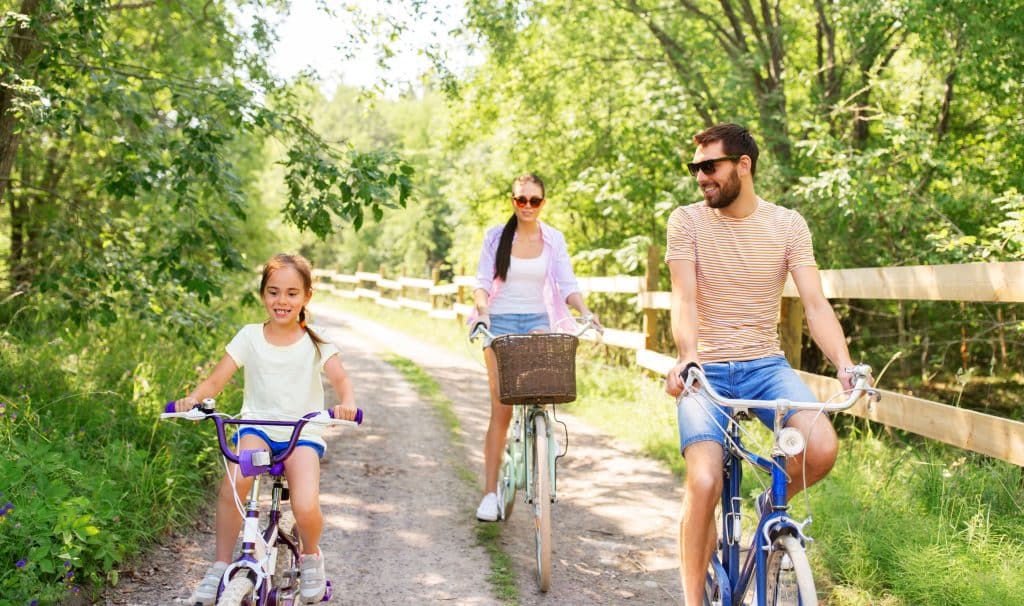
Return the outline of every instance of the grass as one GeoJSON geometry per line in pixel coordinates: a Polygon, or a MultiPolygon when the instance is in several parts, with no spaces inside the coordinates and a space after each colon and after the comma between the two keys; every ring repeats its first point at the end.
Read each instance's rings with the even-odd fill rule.
{"type": "MultiPolygon", "coordinates": [[[[390,354],[386,361],[398,370],[414,387],[419,395],[430,403],[438,413],[447,429],[451,440],[457,447],[456,451],[461,452],[464,436],[458,417],[455,413],[451,401],[443,395],[439,384],[412,361],[397,355],[390,354]]],[[[484,548],[491,560],[491,569],[488,580],[496,597],[508,604],[518,604],[519,594],[510,556],[503,549],[500,541],[503,524],[477,524],[476,541],[484,548]]],[[[471,486],[476,487],[478,480],[461,459],[450,461],[458,477],[471,486]]]]}
{"type": "MultiPolygon", "coordinates": [[[[836,422],[843,436],[838,464],[828,478],[806,493],[814,518],[807,530],[818,539],[809,550],[821,596],[831,606],[883,605],[887,606],[1017,604],[1024,592],[1024,484],[1021,468],[843,416],[836,422]]],[[[663,461],[679,476],[685,471],[678,449],[673,403],[662,391],[661,382],[638,367],[624,367],[603,363],[599,347],[583,342],[577,375],[579,399],[570,406],[570,411],[612,435],[629,442],[653,458],[663,461]]],[[[417,312],[385,309],[366,302],[339,299],[332,302],[348,310],[458,352],[475,353],[465,343],[465,329],[455,322],[432,319],[417,312]]],[[[748,494],[757,490],[756,474],[746,473],[744,489],[748,494]]],[[[756,424],[749,424],[759,444],[771,437],[756,424]]],[[[794,500],[795,517],[805,517],[804,495],[794,500]]]]}
{"type": "MultiPolygon", "coordinates": [[[[163,403],[184,393],[188,382],[195,382],[201,355],[214,357],[230,336],[219,326],[205,327],[187,341],[158,326],[128,321],[108,326],[89,323],[74,325],[25,307],[0,313],[0,368],[0,522],[0,604],[61,603],[73,595],[93,594],[105,585],[118,583],[118,568],[173,528],[190,523],[216,473],[216,443],[205,430],[157,420],[163,403]]],[[[241,400],[236,390],[221,401],[228,406],[241,400]]]]}

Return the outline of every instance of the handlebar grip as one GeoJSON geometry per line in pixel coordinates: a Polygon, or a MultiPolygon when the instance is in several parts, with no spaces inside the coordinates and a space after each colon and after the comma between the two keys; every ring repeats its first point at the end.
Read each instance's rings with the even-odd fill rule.
{"type": "MultiPolygon", "coordinates": [[[[363,411],[360,407],[356,409],[356,414],[353,420],[357,425],[361,425],[363,418],[363,411]]],[[[333,407],[326,410],[332,419],[336,418],[333,407]]]]}
{"type": "Polygon", "coordinates": [[[173,413],[177,412],[176,407],[176,401],[170,401],[165,405],[164,412],[167,413],[173,413]]]}
{"type": "Polygon", "coordinates": [[[680,378],[685,382],[687,380],[690,370],[695,368],[699,369],[700,365],[696,362],[691,361],[684,367],[680,374],[680,378]]]}

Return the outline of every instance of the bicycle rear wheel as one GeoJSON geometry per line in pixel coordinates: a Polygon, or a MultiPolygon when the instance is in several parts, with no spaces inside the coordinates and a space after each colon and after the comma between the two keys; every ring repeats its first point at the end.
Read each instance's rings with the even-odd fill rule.
{"type": "Polygon", "coordinates": [[[770,606],[817,606],[817,595],[813,577],[804,548],[796,537],[789,534],[782,534],[774,539],[772,551],[769,553],[766,564],[766,603],[770,606]]]}
{"type": "Polygon", "coordinates": [[[534,416],[533,456],[531,465],[533,490],[533,507],[535,523],[536,557],[539,587],[542,592],[546,592],[550,587],[551,573],[551,510],[548,441],[546,417],[541,414],[534,416]]]}
{"type": "Polygon", "coordinates": [[[514,508],[517,486],[515,451],[512,442],[517,437],[509,435],[506,440],[506,447],[503,453],[502,462],[498,477],[499,505],[501,507],[500,518],[504,520],[510,517],[514,508]]]}

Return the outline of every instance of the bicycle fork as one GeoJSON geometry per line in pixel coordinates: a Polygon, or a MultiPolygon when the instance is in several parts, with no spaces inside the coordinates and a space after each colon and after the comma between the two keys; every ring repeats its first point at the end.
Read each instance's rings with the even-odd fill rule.
{"type": "MultiPolygon", "coordinates": [[[[556,445],[550,416],[546,408],[530,406],[529,414],[524,415],[527,444],[539,439],[546,441],[548,445],[547,452],[547,461],[545,465],[537,465],[538,469],[546,469],[550,480],[550,501],[553,503],[557,501],[556,495],[557,493],[555,464],[558,457],[556,453],[556,445]],[[545,419],[545,435],[541,436],[535,435],[535,419],[539,416],[545,419]]],[[[532,476],[534,449],[524,447],[525,477],[525,488],[527,492],[527,503],[533,504],[534,496],[532,492],[533,480],[532,476]]]]}

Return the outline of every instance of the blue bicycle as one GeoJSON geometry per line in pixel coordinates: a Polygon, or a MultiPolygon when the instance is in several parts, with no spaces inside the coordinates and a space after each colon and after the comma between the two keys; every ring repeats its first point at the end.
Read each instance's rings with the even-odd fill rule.
{"type": "Polygon", "coordinates": [[[787,400],[742,400],[725,398],[716,393],[699,367],[691,366],[685,376],[684,389],[677,402],[677,406],[686,398],[698,398],[705,406],[723,406],[731,411],[725,433],[727,448],[721,504],[721,524],[717,545],[712,555],[705,584],[704,606],[738,606],[743,604],[753,580],[755,606],[797,605],[814,606],[818,603],[814,580],[804,546],[812,540],[803,532],[810,519],[799,523],[791,518],[786,505],[767,507],[757,521],[756,529],[746,549],[741,549],[741,494],[742,462],[746,461],[771,476],[770,503],[787,504],[786,458],[801,454],[807,443],[798,429],[781,427],[781,419],[788,410],[811,410],[823,412],[846,410],[865,394],[877,399],[879,394],[869,384],[871,369],[865,364],[851,368],[854,384],[847,400],[840,402],[795,402],[787,400]],[[742,446],[740,422],[752,408],[776,409],[773,447],[768,459],[742,446]]]}

